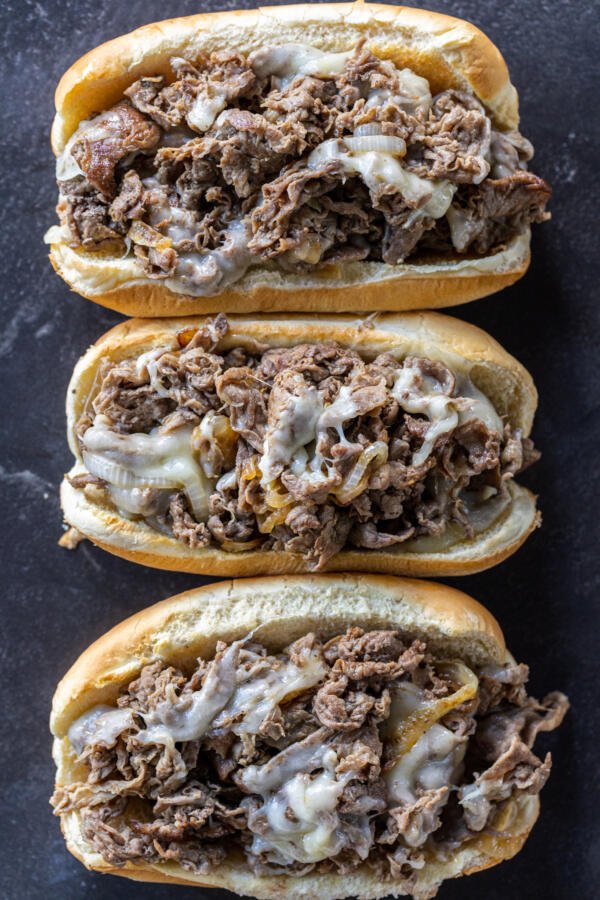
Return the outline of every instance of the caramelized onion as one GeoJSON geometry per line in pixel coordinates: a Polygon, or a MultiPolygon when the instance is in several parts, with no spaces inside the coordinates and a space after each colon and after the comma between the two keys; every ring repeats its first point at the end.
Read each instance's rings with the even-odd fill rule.
{"type": "Polygon", "coordinates": [[[387,153],[396,156],[404,156],[406,153],[406,142],[401,138],[390,135],[376,134],[371,134],[344,138],[344,143],[351,152],[374,152],[387,153]]]}
{"type": "Polygon", "coordinates": [[[453,692],[444,697],[431,700],[424,699],[424,692],[411,683],[399,683],[392,697],[392,701],[387,737],[393,752],[386,768],[393,766],[399,757],[408,752],[426,731],[453,709],[477,696],[478,679],[474,672],[460,661],[454,660],[438,664],[436,668],[439,672],[448,676],[452,684],[457,687],[453,692]]]}
{"type": "Polygon", "coordinates": [[[133,222],[128,232],[127,237],[134,243],[142,246],[155,248],[161,250],[168,249],[172,243],[171,239],[162,234],[161,232],[141,221],[138,220],[133,222]]]}
{"type": "Polygon", "coordinates": [[[332,492],[340,504],[346,504],[350,502],[366,489],[368,480],[373,470],[379,467],[387,462],[388,452],[387,444],[381,441],[377,441],[365,449],[362,453],[342,485],[332,492]],[[371,465],[371,471],[368,470],[371,465]]]}

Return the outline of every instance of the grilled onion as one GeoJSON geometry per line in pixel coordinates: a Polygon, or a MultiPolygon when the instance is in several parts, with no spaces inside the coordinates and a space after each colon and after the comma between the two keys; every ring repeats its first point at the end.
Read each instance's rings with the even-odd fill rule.
{"type": "Polygon", "coordinates": [[[406,153],[406,142],[401,138],[390,135],[376,134],[371,135],[360,135],[352,137],[346,137],[343,139],[344,143],[351,152],[370,152],[387,153],[396,156],[404,156],[406,153]]]}
{"type": "Polygon", "coordinates": [[[171,247],[172,243],[171,239],[162,234],[161,232],[140,220],[136,220],[132,224],[128,232],[127,237],[134,243],[142,246],[155,248],[159,250],[165,250],[171,247]]]}
{"type": "Polygon", "coordinates": [[[457,687],[454,692],[444,697],[431,700],[424,699],[424,692],[409,681],[399,683],[393,694],[390,716],[388,720],[388,739],[393,751],[393,757],[385,767],[390,768],[398,758],[410,750],[426,731],[453,709],[477,696],[478,678],[465,664],[459,661],[450,661],[436,666],[437,670],[448,676],[457,687]]]}
{"type": "Polygon", "coordinates": [[[83,461],[86,468],[90,473],[118,488],[127,490],[134,488],[175,488],[179,485],[173,478],[144,475],[137,475],[125,468],[98,454],[83,450],[83,461]]]}
{"type": "Polygon", "coordinates": [[[340,487],[332,491],[339,503],[346,504],[350,502],[366,489],[367,484],[373,470],[378,468],[387,461],[388,453],[388,445],[381,441],[377,441],[364,450],[347,477],[340,487]]]}

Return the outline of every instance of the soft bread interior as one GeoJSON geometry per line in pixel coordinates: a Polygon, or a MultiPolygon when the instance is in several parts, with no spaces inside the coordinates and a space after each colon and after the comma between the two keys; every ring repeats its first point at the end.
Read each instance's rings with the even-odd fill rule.
{"type": "MultiPolygon", "coordinates": [[[[212,656],[217,640],[236,640],[255,628],[259,640],[271,650],[278,650],[311,629],[326,638],[355,623],[365,628],[394,627],[409,635],[426,639],[433,650],[460,658],[473,665],[497,664],[512,659],[507,652],[500,627],[486,609],[465,594],[438,584],[370,575],[333,575],[241,580],[206,586],[159,603],[123,622],[96,642],[80,657],[56,689],[51,720],[58,785],[68,784],[82,775],[66,735],[70,724],[84,711],[98,703],[113,703],[120,688],[136,676],[142,666],[159,658],[177,666],[190,667],[197,656],[212,656]]],[[[371,898],[388,896],[394,884],[380,882],[366,867],[350,875],[310,874],[301,878],[252,876],[242,862],[232,859],[209,875],[195,876],[173,864],[155,866],[129,864],[121,869],[113,868],[87,846],[81,834],[78,813],[72,813],[61,820],[69,850],[89,868],[146,881],[166,881],[227,888],[241,894],[262,898],[356,897],[371,898]]],[[[481,835],[444,860],[429,860],[419,875],[416,897],[448,878],[483,869],[517,853],[539,813],[538,797],[521,796],[510,803],[503,813],[502,836],[481,835]]]]}
{"type": "Polygon", "coordinates": [[[164,316],[219,312],[224,309],[233,312],[284,310],[292,312],[331,309],[341,312],[373,312],[380,309],[405,310],[435,307],[440,308],[480,298],[510,285],[525,273],[530,260],[530,229],[512,239],[507,246],[487,257],[392,265],[379,262],[354,262],[332,265],[306,273],[281,272],[274,264],[254,266],[223,294],[206,297],[189,296],[142,276],[133,257],[118,257],[71,248],[63,229],[56,225],[48,231],[45,240],[51,245],[50,260],[55,270],[77,293],[102,305],[130,316],[164,316]]]}
{"type": "MultiPolygon", "coordinates": [[[[363,37],[376,55],[393,61],[399,68],[408,67],[429,80],[434,93],[451,87],[470,89],[479,97],[500,129],[515,129],[518,124],[518,99],[502,56],[492,42],[469,22],[422,10],[360,2],[349,4],[306,4],[200,15],[151,24],[96,48],[74,64],[62,78],[56,93],[56,115],[52,130],[52,146],[57,156],[81,121],[114,104],[139,76],[161,74],[172,81],[169,59],[174,56],[194,57],[222,49],[250,52],[264,46],[298,42],[334,52],[350,49],[363,37]]],[[[502,250],[483,258],[416,262],[395,266],[374,262],[334,265],[306,274],[286,274],[273,265],[258,265],[232,286],[215,297],[190,297],[175,286],[157,282],[143,276],[132,258],[72,249],[62,229],[54,227],[47,234],[52,265],[76,292],[125,314],[157,316],[226,310],[235,312],[283,309],[290,311],[333,309],[340,311],[442,307],[482,297],[514,282],[526,270],[529,260],[529,231],[516,237],[502,250]],[[327,306],[322,291],[330,291],[327,306]]]]}

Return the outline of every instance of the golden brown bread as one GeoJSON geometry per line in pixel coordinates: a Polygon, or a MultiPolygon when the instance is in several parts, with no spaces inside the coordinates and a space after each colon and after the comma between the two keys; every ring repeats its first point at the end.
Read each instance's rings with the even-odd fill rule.
{"type": "MultiPolygon", "coordinates": [[[[248,579],[213,584],[173,597],[135,615],[104,635],[81,656],[58,686],[53,703],[51,722],[58,786],[73,782],[82,775],[67,736],[69,726],[80,714],[98,703],[113,703],[121,687],[137,676],[142,666],[159,658],[175,666],[191,666],[197,656],[211,656],[218,640],[234,641],[256,628],[259,641],[274,652],[311,630],[326,638],[355,623],[366,629],[391,627],[426,641],[432,649],[478,666],[511,660],[499,625],[486,609],[464,593],[435,583],[364,574],[248,579]]],[[[124,868],[112,867],[87,845],[80,831],[78,812],[60,818],[69,850],[89,868],[138,880],[220,887],[258,898],[311,898],[318,896],[326,900],[345,897],[373,898],[389,896],[395,885],[382,881],[365,866],[346,876],[310,873],[300,878],[252,875],[242,860],[231,859],[208,875],[195,876],[173,863],[154,865],[128,863],[124,868]]],[[[522,795],[507,804],[501,833],[477,836],[444,862],[430,859],[418,873],[417,896],[423,895],[446,879],[485,869],[513,856],[522,846],[539,813],[539,798],[522,795]]]]}
{"type": "MultiPolygon", "coordinates": [[[[474,326],[437,313],[405,313],[380,316],[366,327],[350,316],[290,317],[230,317],[230,329],[219,347],[225,351],[236,345],[251,346],[258,340],[273,347],[332,339],[357,350],[369,358],[388,350],[403,357],[410,354],[442,360],[457,372],[463,372],[491,399],[499,413],[526,436],[530,433],[538,397],[530,374],[491,337],[474,326]]],[[[117,511],[94,502],[64,479],[60,497],[66,521],[96,544],[117,555],[152,567],[205,574],[242,576],[306,571],[306,562],[301,556],[279,551],[256,550],[235,554],[212,547],[193,549],[139,521],[125,520],[117,511]]],[[[516,551],[540,522],[533,494],[515,483],[510,484],[512,502],[490,527],[473,539],[461,541],[440,553],[409,551],[401,546],[379,551],[344,549],[327,563],[327,571],[368,570],[376,572],[422,576],[460,575],[478,571],[497,564],[516,551]]],[[[68,440],[77,462],[70,475],[81,473],[82,467],[75,427],[94,383],[101,359],[117,361],[169,343],[178,330],[201,325],[202,319],[128,320],[107,333],[81,358],[74,371],[67,395],[68,440]]]]}
{"type": "MultiPolygon", "coordinates": [[[[203,14],[151,24],[97,47],[75,63],[62,78],[55,93],[56,113],[52,130],[52,147],[58,156],[81,120],[114,104],[126,88],[143,74],[172,76],[169,60],[173,55],[194,58],[197,54],[226,48],[249,52],[262,46],[300,41],[332,52],[351,48],[363,36],[374,53],[427,77],[434,92],[453,87],[472,90],[483,103],[497,126],[508,131],[518,126],[518,99],[503,58],[493,43],[471,23],[434,12],[382,4],[359,3],[332,4],[307,4],[203,14]]],[[[72,249],[60,227],[48,231],[51,263],[74,291],[102,305],[132,316],[188,315],[214,312],[305,311],[361,311],[439,308],[476,299],[502,289],[522,276],[529,265],[529,231],[513,239],[505,249],[485,257],[395,265],[373,262],[356,262],[331,266],[309,273],[284,273],[272,265],[255,266],[233,286],[212,297],[192,297],[143,276],[133,259],[72,249]]]]}

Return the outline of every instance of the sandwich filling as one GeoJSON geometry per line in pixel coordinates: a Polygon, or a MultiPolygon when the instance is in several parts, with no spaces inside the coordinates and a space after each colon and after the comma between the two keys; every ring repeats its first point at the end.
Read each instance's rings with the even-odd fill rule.
{"type": "Polygon", "coordinates": [[[301,875],[312,871],[346,873],[366,864],[383,879],[394,879],[395,886],[424,899],[434,894],[418,892],[418,871],[428,862],[442,861],[482,835],[509,836],[517,811],[515,799],[540,791],[550,772],[550,754],[543,761],[531,751],[537,734],[558,727],[569,705],[563,694],[553,693],[540,702],[526,694],[527,666],[512,664],[474,668],[431,651],[424,642],[391,630],[365,632],[355,627],[325,642],[309,633],[278,653],[269,652],[253,635],[230,644],[218,643],[213,660],[200,659],[194,672],[183,672],[159,660],[144,667],[138,677],[122,689],[115,706],[101,705],[88,710],[69,728],[68,743],[78,779],[57,787],[52,800],[57,815],[78,814],[84,841],[110,865],[174,861],[190,872],[205,874],[224,861],[242,863],[258,875],[301,875]]]}
{"type": "Polygon", "coordinates": [[[191,60],[171,58],[172,82],[152,73],[131,85],[116,105],[80,123],[57,160],[58,210],[65,238],[72,247],[134,256],[142,275],[165,281],[171,290],[199,296],[214,295],[236,282],[254,265],[301,273],[355,261],[374,261],[395,265],[405,261],[484,256],[499,250],[533,223],[545,220],[549,184],[526,170],[534,148],[518,131],[499,131],[473,93],[451,89],[433,96],[427,79],[373,55],[362,42],[348,52],[328,53],[299,43],[261,49],[248,55],[223,51],[191,60]]]}
{"type": "Polygon", "coordinates": [[[402,545],[408,550],[434,552],[475,537],[508,513],[511,503],[510,480],[539,456],[530,440],[504,422],[486,395],[466,375],[432,359],[383,353],[369,362],[354,350],[329,342],[266,349],[257,344],[218,349],[227,343],[228,321],[222,313],[199,329],[184,329],[170,346],[157,347],[136,358],[102,362],[76,429],[85,470],[68,478],[89,499],[180,540],[191,548],[215,547],[232,552],[271,550],[302,554],[311,568],[319,568],[344,547],[378,551],[402,545]]]}

